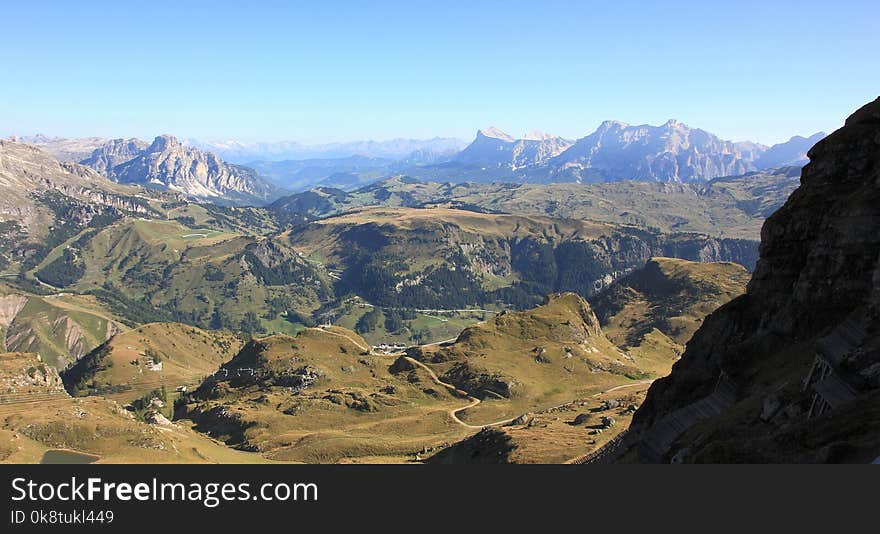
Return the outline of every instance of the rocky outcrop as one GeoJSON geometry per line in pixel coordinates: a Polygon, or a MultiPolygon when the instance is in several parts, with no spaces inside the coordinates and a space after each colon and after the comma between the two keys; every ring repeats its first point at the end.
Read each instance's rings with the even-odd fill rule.
{"type": "Polygon", "coordinates": [[[218,202],[247,203],[263,203],[273,198],[276,189],[259,178],[253,170],[240,166],[226,163],[214,154],[184,145],[173,136],[163,135],[158,137],[136,157],[114,167],[112,171],[113,176],[118,182],[160,186],[183,193],[190,197],[218,202]]]}
{"type": "Polygon", "coordinates": [[[56,369],[43,363],[36,353],[0,353],[0,400],[7,401],[19,400],[19,396],[24,396],[37,394],[64,395],[65,391],[60,377],[56,369]]]}
{"type": "Polygon", "coordinates": [[[654,382],[629,431],[638,439],[630,454],[642,461],[753,461],[791,462],[870,461],[880,453],[880,320],[880,99],[859,109],[846,122],[845,126],[813,147],[799,187],[788,200],[763,226],[759,263],[745,295],[734,300],[711,315],[688,343],[686,352],[669,377],[654,382]]]}
{"type": "Polygon", "coordinates": [[[149,145],[147,142],[132,137],[131,139],[114,139],[101,146],[94,150],[90,156],[79,163],[86,165],[111,178],[115,178],[116,174],[115,168],[120,165],[129,161],[140,155],[149,145]]]}

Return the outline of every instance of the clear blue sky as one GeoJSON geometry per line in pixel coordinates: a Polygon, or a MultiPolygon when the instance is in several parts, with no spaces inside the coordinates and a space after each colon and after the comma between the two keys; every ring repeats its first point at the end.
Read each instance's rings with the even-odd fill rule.
{"type": "Polygon", "coordinates": [[[673,118],[735,140],[750,139],[769,143],[840,126],[845,116],[880,93],[880,1],[836,1],[540,1],[260,2],[165,2],[88,2],[4,2],[0,43],[0,135],[41,133],[65,136],[150,136],[160,133],[215,139],[332,141],[373,138],[453,136],[470,139],[477,128],[493,124],[515,135],[537,128],[574,138],[588,134],[604,119],[657,124],[673,118]]]}

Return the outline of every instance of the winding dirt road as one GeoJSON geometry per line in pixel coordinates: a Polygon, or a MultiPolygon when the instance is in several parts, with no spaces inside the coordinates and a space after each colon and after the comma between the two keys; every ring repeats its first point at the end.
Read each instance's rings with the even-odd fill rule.
{"type": "Polygon", "coordinates": [[[361,349],[372,353],[372,349],[369,347],[363,345],[353,338],[349,336],[335,332],[323,327],[319,327],[317,328],[327,334],[346,339],[361,349]]]}
{"type": "MultiPolygon", "coordinates": [[[[481,400],[468,394],[467,392],[459,389],[453,385],[442,381],[430,367],[415,359],[404,355],[404,359],[426,371],[435,383],[453,392],[455,395],[467,398],[470,402],[468,405],[453,409],[448,412],[451,418],[464,427],[471,429],[480,430],[484,428],[503,425],[513,421],[520,416],[517,416],[502,420],[482,425],[472,425],[467,423],[459,418],[458,414],[481,403],[481,400]]],[[[626,388],[649,384],[654,381],[646,380],[634,383],[619,385],[597,393],[590,397],[596,397],[603,394],[626,388]]],[[[559,408],[569,403],[564,403],[547,409],[559,408]]]]}

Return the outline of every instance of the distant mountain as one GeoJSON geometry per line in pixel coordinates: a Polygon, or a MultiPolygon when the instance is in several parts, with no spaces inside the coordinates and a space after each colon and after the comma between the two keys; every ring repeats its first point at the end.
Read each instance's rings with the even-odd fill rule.
{"type": "Polygon", "coordinates": [[[551,176],[568,176],[560,181],[604,182],[632,179],[654,181],[689,182],[703,181],[720,176],[739,175],[756,169],[754,161],[764,147],[751,143],[736,143],[725,141],[703,130],[691,128],[673,119],[660,126],[641,125],[633,126],[615,121],[604,121],[594,133],[577,141],[572,147],[549,162],[551,176]]]}
{"type": "Polygon", "coordinates": [[[486,167],[498,167],[509,168],[513,170],[527,166],[542,165],[555,156],[559,155],[572,145],[572,141],[539,132],[533,132],[521,139],[515,139],[495,127],[477,131],[476,140],[454,157],[452,161],[456,163],[486,167]]]}
{"type": "Polygon", "coordinates": [[[361,156],[351,156],[343,158],[251,162],[248,166],[257,171],[261,177],[281,187],[295,191],[300,191],[318,186],[327,185],[334,187],[346,187],[347,184],[357,186],[375,181],[388,175],[396,166],[396,162],[390,159],[361,156]]]}
{"type": "Polygon", "coordinates": [[[821,140],[827,135],[825,132],[819,132],[807,138],[800,136],[795,136],[786,142],[774,145],[765,151],[755,162],[756,166],[760,169],[784,166],[804,166],[809,160],[807,153],[809,149],[821,140]]]}
{"type": "Polygon", "coordinates": [[[115,177],[115,167],[131,160],[140,155],[143,151],[149,147],[149,143],[135,138],[129,139],[113,139],[95,149],[89,157],[80,161],[80,163],[86,165],[111,178],[115,177]]]}
{"type": "Polygon", "coordinates": [[[194,139],[188,140],[186,144],[216,153],[228,161],[242,164],[257,161],[272,161],[347,158],[353,156],[399,160],[416,159],[420,162],[436,162],[439,156],[452,156],[466,145],[464,141],[454,138],[436,137],[424,140],[399,138],[385,141],[360,141],[309,145],[291,141],[268,142],[212,141],[194,139]]]}
{"type": "Polygon", "coordinates": [[[132,153],[139,145],[134,141],[115,140],[96,151],[86,162],[92,162],[99,167],[118,159],[127,160],[107,170],[108,175],[118,182],[145,185],[158,185],[184,194],[189,197],[224,204],[260,204],[268,201],[278,194],[278,189],[260,178],[255,171],[246,167],[226,163],[217,155],[184,145],[173,136],[163,135],[158,137],[148,146],[132,157],[132,153]]]}
{"type": "Polygon", "coordinates": [[[422,180],[456,182],[505,182],[547,184],[552,183],[599,183],[629,180],[701,184],[715,178],[738,175],[790,165],[801,166],[806,162],[806,150],[825,135],[820,133],[807,138],[796,136],[787,142],[769,147],[749,141],[739,142],[725,141],[710,133],[671,119],[660,126],[631,125],[618,121],[605,121],[592,133],[573,142],[560,137],[539,133],[528,134],[519,140],[496,128],[481,129],[472,143],[448,161],[409,166],[403,173],[422,180]]]}

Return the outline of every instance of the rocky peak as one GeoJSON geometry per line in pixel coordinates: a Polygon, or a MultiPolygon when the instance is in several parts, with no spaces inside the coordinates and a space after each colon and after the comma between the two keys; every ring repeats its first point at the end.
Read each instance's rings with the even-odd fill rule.
{"type": "Polygon", "coordinates": [[[490,127],[483,129],[478,130],[477,135],[477,139],[482,138],[480,137],[486,138],[495,139],[507,142],[514,142],[514,140],[511,136],[499,129],[491,125],[490,127]]]}
{"type": "Polygon", "coordinates": [[[456,156],[455,160],[461,163],[491,167],[515,169],[542,164],[571,146],[571,142],[562,138],[541,132],[531,132],[521,139],[515,139],[497,128],[491,127],[477,132],[477,139],[456,156]]]}
{"type": "Polygon", "coordinates": [[[819,132],[809,137],[797,136],[793,136],[786,142],[777,144],[765,149],[756,160],[756,165],[759,169],[770,168],[775,168],[790,165],[804,166],[808,161],[807,152],[817,143],[824,138],[827,134],[823,132],[819,132]]]}
{"type": "Polygon", "coordinates": [[[164,134],[156,137],[148,149],[151,152],[158,152],[180,148],[182,145],[176,137],[166,134],[164,134]]]}
{"type": "Polygon", "coordinates": [[[630,127],[629,124],[621,121],[613,120],[604,120],[597,129],[599,131],[606,131],[614,129],[618,130],[630,127]]]}
{"type": "Polygon", "coordinates": [[[539,130],[532,130],[524,135],[522,139],[526,141],[542,141],[551,140],[557,137],[553,135],[539,130]]]}
{"type": "Polygon", "coordinates": [[[184,194],[190,197],[222,203],[236,203],[259,204],[270,200],[275,193],[275,188],[265,182],[252,169],[226,163],[214,154],[184,145],[176,138],[170,135],[161,135],[135,157],[113,167],[113,175],[119,182],[158,185],[184,194]]]}

